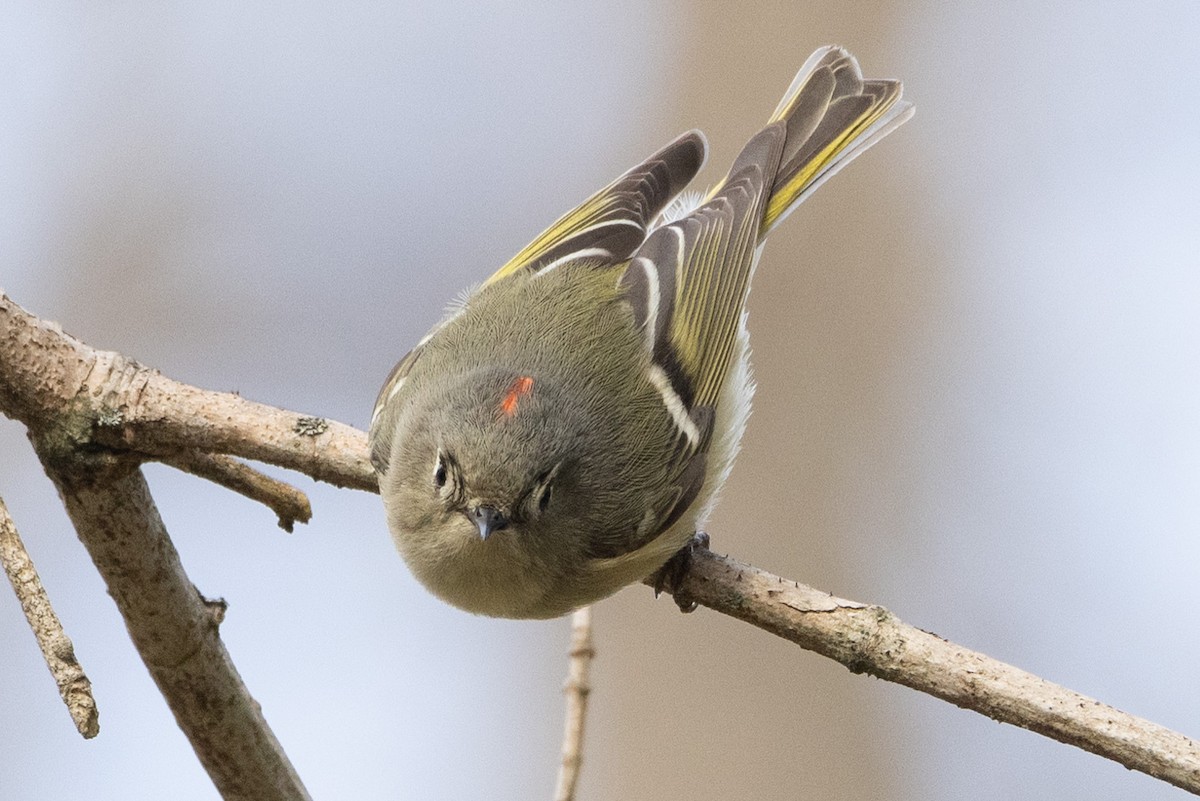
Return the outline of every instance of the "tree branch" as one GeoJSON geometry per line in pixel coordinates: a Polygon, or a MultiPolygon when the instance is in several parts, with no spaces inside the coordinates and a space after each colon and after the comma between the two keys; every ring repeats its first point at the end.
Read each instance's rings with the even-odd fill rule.
{"type": "Polygon", "coordinates": [[[1200,745],[1183,735],[1117,709],[900,621],[885,608],[841,599],[706,550],[697,550],[679,591],[697,603],[753,625],[845,665],[851,672],[868,674],[909,687],[1001,721],[1025,728],[1112,760],[1200,795],[1200,745]]]}
{"type": "Polygon", "coordinates": [[[64,702],[80,734],[89,740],[99,733],[98,711],[91,689],[91,684],[76,658],[73,646],[50,602],[39,576],[2,499],[0,499],[0,559],[11,583],[64,702]]]}
{"type": "MultiPolygon", "coordinates": [[[[188,578],[154,504],[139,466],[147,455],[105,445],[93,434],[121,426],[125,408],[138,410],[140,393],[165,388],[165,378],[117,354],[92,349],[50,324],[41,322],[0,294],[0,411],[25,423],[38,456],[57,487],[70,518],[115,601],[139,653],[200,760],[224,799],[303,801],[309,796],[236,670],[216,631],[225,605],[204,600],[188,578]]],[[[320,446],[296,433],[289,448],[298,465],[320,458],[320,446]]],[[[296,420],[298,416],[272,409],[272,420],[296,420]]],[[[234,440],[245,430],[226,426],[226,436],[234,440]]],[[[205,393],[193,390],[184,394],[203,403],[205,393]]],[[[222,396],[229,407],[237,407],[237,396],[222,396]]]]}
{"type": "Polygon", "coordinates": [[[365,448],[365,435],[352,427],[319,417],[307,416],[246,400],[235,394],[209,391],[175,381],[118,353],[94,349],[62,331],[59,325],[37,319],[0,292],[0,360],[4,380],[0,382],[0,410],[33,430],[53,426],[64,439],[62,445],[89,452],[104,450],[139,461],[150,459],[163,460],[185,453],[228,454],[289,468],[337,486],[377,491],[376,479],[365,448]]]}
{"type": "Polygon", "coordinates": [[[116,465],[94,471],[63,463],[60,454],[46,451],[41,440],[34,443],[60,493],[68,514],[125,620],[133,642],[195,752],[224,799],[306,801],[309,796],[235,668],[218,634],[218,624],[224,612],[223,603],[210,603],[204,599],[188,579],[139,469],[116,465]]]}
{"type": "Polygon", "coordinates": [[[185,472],[204,478],[261,503],[274,511],[277,516],[279,527],[292,534],[295,522],[307,523],[311,518],[311,504],[304,493],[286,483],[269,477],[249,466],[227,456],[196,452],[183,452],[172,456],[162,457],[163,463],[185,472]]]}

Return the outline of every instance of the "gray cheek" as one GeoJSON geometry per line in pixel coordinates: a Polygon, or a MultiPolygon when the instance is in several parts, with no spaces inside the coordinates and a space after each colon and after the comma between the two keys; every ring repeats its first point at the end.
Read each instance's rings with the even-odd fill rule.
{"type": "Polygon", "coordinates": [[[427,481],[417,481],[410,477],[404,479],[398,475],[398,471],[393,471],[384,477],[381,486],[381,492],[388,515],[389,523],[394,529],[398,527],[408,530],[418,529],[431,524],[439,510],[427,481]]]}

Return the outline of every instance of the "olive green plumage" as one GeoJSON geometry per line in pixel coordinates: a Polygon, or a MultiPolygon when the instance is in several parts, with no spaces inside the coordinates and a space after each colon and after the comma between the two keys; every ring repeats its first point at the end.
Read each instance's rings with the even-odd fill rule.
{"type": "Polygon", "coordinates": [[[594,601],[652,573],[685,544],[708,515],[736,454],[753,393],[743,309],[764,236],[815,187],[912,114],[895,81],[863,81],[854,58],[838,47],[819,49],[803,67],[766,127],[747,144],[725,178],[692,208],[668,207],[704,164],[706,146],[699,132],[685,133],[556,222],[488,280],[398,363],[380,391],[369,436],[392,535],[416,577],[439,597],[470,612],[507,617],[553,617],[594,601]]]}

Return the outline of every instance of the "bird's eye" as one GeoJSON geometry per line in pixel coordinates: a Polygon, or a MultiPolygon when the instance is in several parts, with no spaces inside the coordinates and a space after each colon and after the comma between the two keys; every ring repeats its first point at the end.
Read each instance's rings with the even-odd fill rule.
{"type": "Polygon", "coordinates": [[[434,484],[439,489],[445,488],[448,478],[448,472],[443,455],[439,454],[433,477],[434,484]]]}

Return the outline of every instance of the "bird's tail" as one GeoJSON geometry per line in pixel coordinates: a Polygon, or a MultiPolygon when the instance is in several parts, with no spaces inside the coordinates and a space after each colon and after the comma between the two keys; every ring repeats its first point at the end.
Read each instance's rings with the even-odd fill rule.
{"type": "Polygon", "coordinates": [[[780,164],[767,205],[759,235],[760,241],[802,201],[828,178],[908,119],[914,110],[911,104],[902,100],[902,84],[894,80],[864,80],[856,59],[842,47],[828,46],[814,52],[799,71],[769,122],[785,122],[787,135],[780,164]]]}

